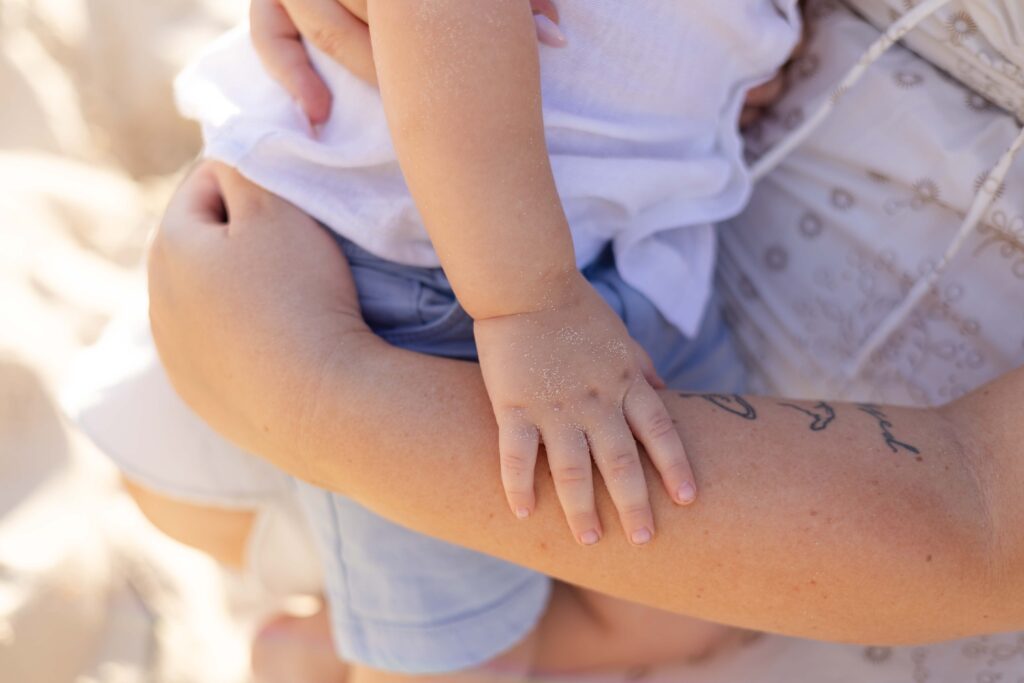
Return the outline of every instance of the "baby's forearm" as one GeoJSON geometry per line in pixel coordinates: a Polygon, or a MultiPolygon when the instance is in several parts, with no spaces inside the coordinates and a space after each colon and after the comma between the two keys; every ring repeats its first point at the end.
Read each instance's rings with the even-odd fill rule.
{"type": "Polygon", "coordinates": [[[554,183],[545,141],[541,106],[538,49],[530,6],[526,0],[370,0],[368,8],[378,76],[391,131],[402,168],[434,245],[463,307],[476,319],[547,307],[562,281],[575,276],[575,258],[570,234],[554,183]]]}

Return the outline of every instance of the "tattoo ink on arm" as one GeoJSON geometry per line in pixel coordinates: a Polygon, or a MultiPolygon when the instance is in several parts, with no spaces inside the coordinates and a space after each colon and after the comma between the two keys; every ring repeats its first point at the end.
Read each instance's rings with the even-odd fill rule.
{"type": "Polygon", "coordinates": [[[895,427],[887,415],[879,406],[872,404],[857,404],[857,409],[872,417],[877,420],[886,444],[891,449],[893,453],[897,453],[903,450],[916,455],[921,452],[915,447],[897,439],[891,430],[895,427]]]}
{"type": "MultiPolygon", "coordinates": [[[[754,421],[759,420],[759,415],[753,404],[744,396],[737,394],[699,394],[680,392],[678,396],[684,399],[699,399],[707,402],[721,410],[745,420],[754,421]]],[[[883,408],[875,404],[862,403],[854,405],[859,411],[868,415],[877,421],[883,439],[887,447],[894,453],[905,452],[920,456],[920,450],[913,445],[897,438],[893,432],[894,424],[883,408]]],[[[827,402],[821,401],[814,405],[807,407],[794,403],[778,402],[779,406],[800,412],[810,418],[811,422],[808,426],[811,431],[819,432],[824,431],[834,424],[837,417],[837,409],[827,402]]]]}
{"type": "Polygon", "coordinates": [[[823,431],[828,428],[835,418],[836,413],[833,407],[825,402],[821,402],[809,409],[796,404],[786,403],[779,403],[780,406],[793,409],[803,413],[813,420],[810,426],[811,431],[823,431]]]}
{"type": "Polygon", "coordinates": [[[697,398],[705,400],[720,409],[747,420],[757,420],[758,418],[756,410],[753,405],[742,396],[737,394],[694,394],[680,393],[679,396],[685,399],[697,398]]]}

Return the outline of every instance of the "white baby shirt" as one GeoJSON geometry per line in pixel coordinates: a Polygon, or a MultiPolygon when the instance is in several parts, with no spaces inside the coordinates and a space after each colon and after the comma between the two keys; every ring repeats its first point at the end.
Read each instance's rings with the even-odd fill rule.
{"type": "MultiPolygon", "coordinates": [[[[581,268],[611,243],[622,279],[643,293],[683,333],[694,336],[710,293],[715,254],[713,223],[736,215],[748,200],[751,183],[743,161],[737,118],[748,89],[768,79],[786,61],[801,32],[797,0],[649,0],[639,3],[616,0],[561,0],[561,28],[568,38],[567,48],[541,47],[541,74],[545,130],[557,187],[571,228],[581,268]]],[[[292,98],[264,72],[243,26],[214,43],[177,80],[177,97],[182,113],[202,123],[207,155],[232,165],[252,181],[290,201],[348,239],[384,259],[416,266],[440,265],[399,167],[378,92],[311,47],[310,56],[334,95],[330,118],[315,135],[292,98]]]]}

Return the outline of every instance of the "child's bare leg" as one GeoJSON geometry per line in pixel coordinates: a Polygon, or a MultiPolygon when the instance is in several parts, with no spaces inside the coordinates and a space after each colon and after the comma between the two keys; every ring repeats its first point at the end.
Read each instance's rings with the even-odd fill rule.
{"type": "Polygon", "coordinates": [[[563,584],[556,584],[547,610],[538,628],[516,647],[483,667],[460,673],[431,676],[413,676],[382,672],[358,666],[347,667],[330,652],[330,627],[324,611],[304,624],[281,624],[290,634],[267,645],[262,670],[268,683],[292,680],[297,657],[306,660],[301,669],[307,671],[312,664],[317,674],[307,680],[328,683],[489,683],[534,673],[573,673],[617,670],[699,659],[740,638],[743,633],[736,629],[656,610],[563,584]],[[276,678],[268,672],[280,672],[276,678]]]}
{"type": "MultiPolygon", "coordinates": [[[[548,609],[529,641],[508,654],[522,670],[530,669],[545,672],[612,670],[692,659],[709,651],[732,631],[728,628],[627,603],[589,591],[556,583],[548,609]]],[[[210,554],[230,566],[242,567],[245,547],[255,514],[200,508],[170,499],[131,483],[127,486],[151,521],[171,536],[210,554]]],[[[330,683],[342,683],[346,666],[332,657],[329,621],[325,611],[313,618],[303,619],[283,618],[256,639],[254,656],[261,682],[292,681],[296,662],[301,660],[306,681],[330,683]]],[[[473,671],[460,680],[446,675],[443,680],[479,681],[486,672],[473,671]]],[[[499,658],[495,666],[505,663],[499,658]]]]}
{"type": "Polygon", "coordinates": [[[739,639],[742,633],[738,629],[661,611],[556,582],[548,609],[535,634],[537,644],[533,671],[548,673],[567,673],[622,669],[695,660],[708,655],[727,643],[739,639]]]}
{"type": "Polygon", "coordinates": [[[506,683],[512,681],[525,679],[533,669],[537,643],[537,630],[507,652],[481,667],[461,672],[432,675],[419,675],[397,674],[374,670],[358,665],[352,665],[347,683],[506,683]]]}
{"type": "Polygon", "coordinates": [[[328,611],[324,608],[315,614],[307,617],[278,616],[259,630],[253,642],[252,649],[252,669],[255,683],[348,683],[349,665],[337,657],[332,641],[328,611]]]}
{"type": "Polygon", "coordinates": [[[127,479],[122,479],[124,487],[134,500],[145,517],[157,528],[171,538],[206,554],[226,567],[236,570],[242,569],[245,564],[246,546],[257,516],[257,510],[230,509],[198,505],[170,497],[127,479]]]}

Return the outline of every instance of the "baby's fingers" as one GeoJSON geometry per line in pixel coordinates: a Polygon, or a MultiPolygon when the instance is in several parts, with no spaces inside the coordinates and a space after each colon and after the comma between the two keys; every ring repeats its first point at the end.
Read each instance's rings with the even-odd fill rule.
{"type": "Polygon", "coordinates": [[[557,494],[574,537],[583,545],[594,545],[600,540],[602,533],[600,521],[595,508],[593,486],[592,463],[588,444],[585,435],[578,428],[567,426],[544,428],[542,433],[550,468],[557,494]]]}
{"type": "Polygon", "coordinates": [[[601,422],[599,426],[588,431],[591,452],[619,515],[622,526],[630,542],[636,545],[644,545],[654,537],[654,521],[649,499],[648,491],[635,440],[621,414],[616,414],[601,422]]]}
{"type": "Polygon", "coordinates": [[[539,435],[535,426],[517,413],[499,418],[499,448],[502,483],[512,512],[520,519],[525,519],[533,512],[535,505],[534,483],[537,454],[539,443],[539,435]]]}
{"type": "Polygon", "coordinates": [[[250,8],[250,28],[253,45],[268,73],[299,103],[311,124],[316,125],[327,121],[331,104],[331,95],[326,85],[314,69],[310,62],[297,27],[279,0],[252,0],[250,8]]]}
{"type": "Polygon", "coordinates": [[[678,504],[687,505],[693,502],[696,496],[695,478],[682,443],[673,421],[658,393],[645,382],[638,380],[630,390],[625,399],[623,407],[626,418],[635,436],[644,446],[652,462],[659,471],[668,494],[678,504]]]}

